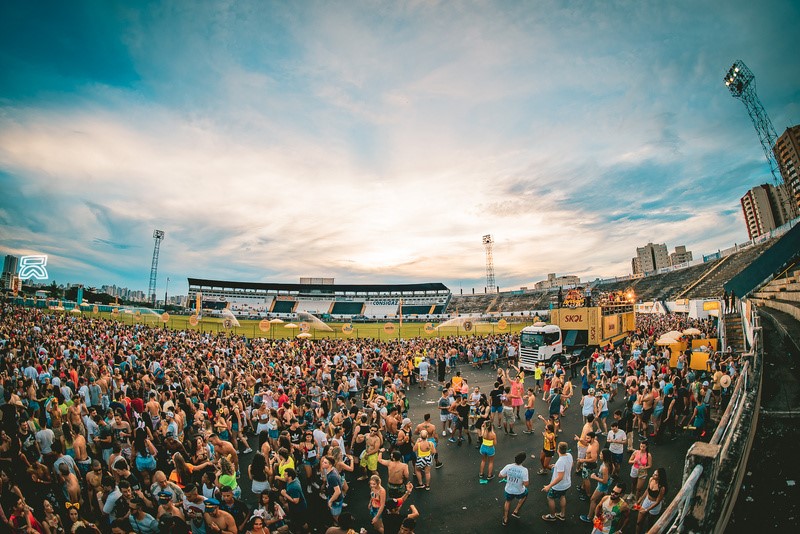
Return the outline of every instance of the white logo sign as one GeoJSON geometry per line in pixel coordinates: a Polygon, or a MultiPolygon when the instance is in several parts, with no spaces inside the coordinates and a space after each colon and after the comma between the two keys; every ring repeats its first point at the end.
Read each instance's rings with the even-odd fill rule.
{"type": "Polygon", "coordinates": [[[20,259],[19,278],[22,280],[26,280],[32,278],[39,280],[48,280],[48,274],[46,268],[48,256],[46,255],[32,255],[30,256],[22,256],[20,259]]]}

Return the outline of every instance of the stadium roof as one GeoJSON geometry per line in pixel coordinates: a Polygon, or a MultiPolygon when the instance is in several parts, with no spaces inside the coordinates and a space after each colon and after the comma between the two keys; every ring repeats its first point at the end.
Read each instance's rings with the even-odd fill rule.
{"type": "Polygon", "coordinates": [[[450,291],[443,283],[395,284],[310,284],[288,283],[265,283],[211,280],[194,278],[188,278],[189,287],[201,287],[225,289],[244,289],[270,291],[295,291],[303,293],[311,291],[328,293],[341,292],[355,292],[359,293],[380,292],[431,292],[450,291]]]}

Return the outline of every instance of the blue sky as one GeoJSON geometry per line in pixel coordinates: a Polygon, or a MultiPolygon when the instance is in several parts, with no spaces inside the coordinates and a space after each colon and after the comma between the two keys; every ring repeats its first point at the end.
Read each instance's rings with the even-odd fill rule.
{"type": "Polygon", "coordinates": [[[772,179],[744,106],[730,96],[721,79],[734,60],[742,58],[756,75],[759,95],[778,132],[800,122],[800,57],[797,53],[800,4],[791,1],[661,2],[436,2],[419,2],[5,2],[0,15],[0,254],[48,253],[51,279],[147,289],[155,227],[166,231],[159,269],[159,291],[170,276],[170,293],[186,291],[186,276],[239,280],[295,282],[300,276],[331,276],[343,283],[442,281],[456,291],[486,285],[482,234],[493,234],[496,278],[501,288],[518,288],[554,272],[590,278],[628,274],[635,247],[651,241],[686,246],[697,256],[747,240],[738,200],[749,188],[772,179]]]}

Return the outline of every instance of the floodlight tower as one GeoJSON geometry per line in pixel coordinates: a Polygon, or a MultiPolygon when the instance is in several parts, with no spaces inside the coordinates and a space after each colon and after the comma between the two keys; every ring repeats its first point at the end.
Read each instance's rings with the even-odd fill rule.
{"type": "Polygon", "coordinates": [[[155,306],[156,300],[156,294],[157,270],[160,246],[161,243],[166,233],[162,230],[154,230],[153,237],[155,241],[151,267],[148,296],[151,300],[153,306],[155,306]]]}
{"type": "Polygon", "coordinates": [[[494,242],[491,234],[483,235],[482,241],[486,252],[486,270],[487,292],[492,293],[496,292],[496,286],[493,259],[493,246],[494,242]]]}
{"type": "Polygon", "coordinates": [[[756,92],[755,76],[741,60],[737,60],[730,68],[724,78],[725,84],[730,91],[732,96],[742,101],[746,107],[757,133],[776,185],[780,185],[782,181],[779,163],[775,157],[773,149],[777,141],[778,137],[773,125],[756,92]]]}

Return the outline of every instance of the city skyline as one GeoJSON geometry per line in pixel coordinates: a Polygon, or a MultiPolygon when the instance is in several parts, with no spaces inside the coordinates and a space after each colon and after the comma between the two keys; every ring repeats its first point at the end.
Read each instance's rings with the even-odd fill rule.
{"type": "Polygon", "coordinates": [[[772,180],[746,109],[726,91],[722,78],[734,60],[742,59],[756,75],[759,95],[779,133],[800,121],[800,60],[795,53],[799,5],[775,0],[755,5],[745,2],[605,3],[596,7],[558,2],[289,4],[253,2],[190,4],[154,2],[141,5],[80,2],[5,6],[0,26],[0,242],[4,255],[48,254],[50,280],[147,289],[154,229],[164,229],[156,294],[163,295],[165,277],[170,277],[170,293],[187,294],[186,278],[292,282],[304,276],[335,278],[338,283],[442,281],[455,292],[485,286],[484,233],[493,235],[495,275],[500,289],[530,287],[553,272],[586,280],[630,273],[632,252],[643,243],[683,244],[698,256],[748,240],[739,200],[748,189],[772,180]]]}

